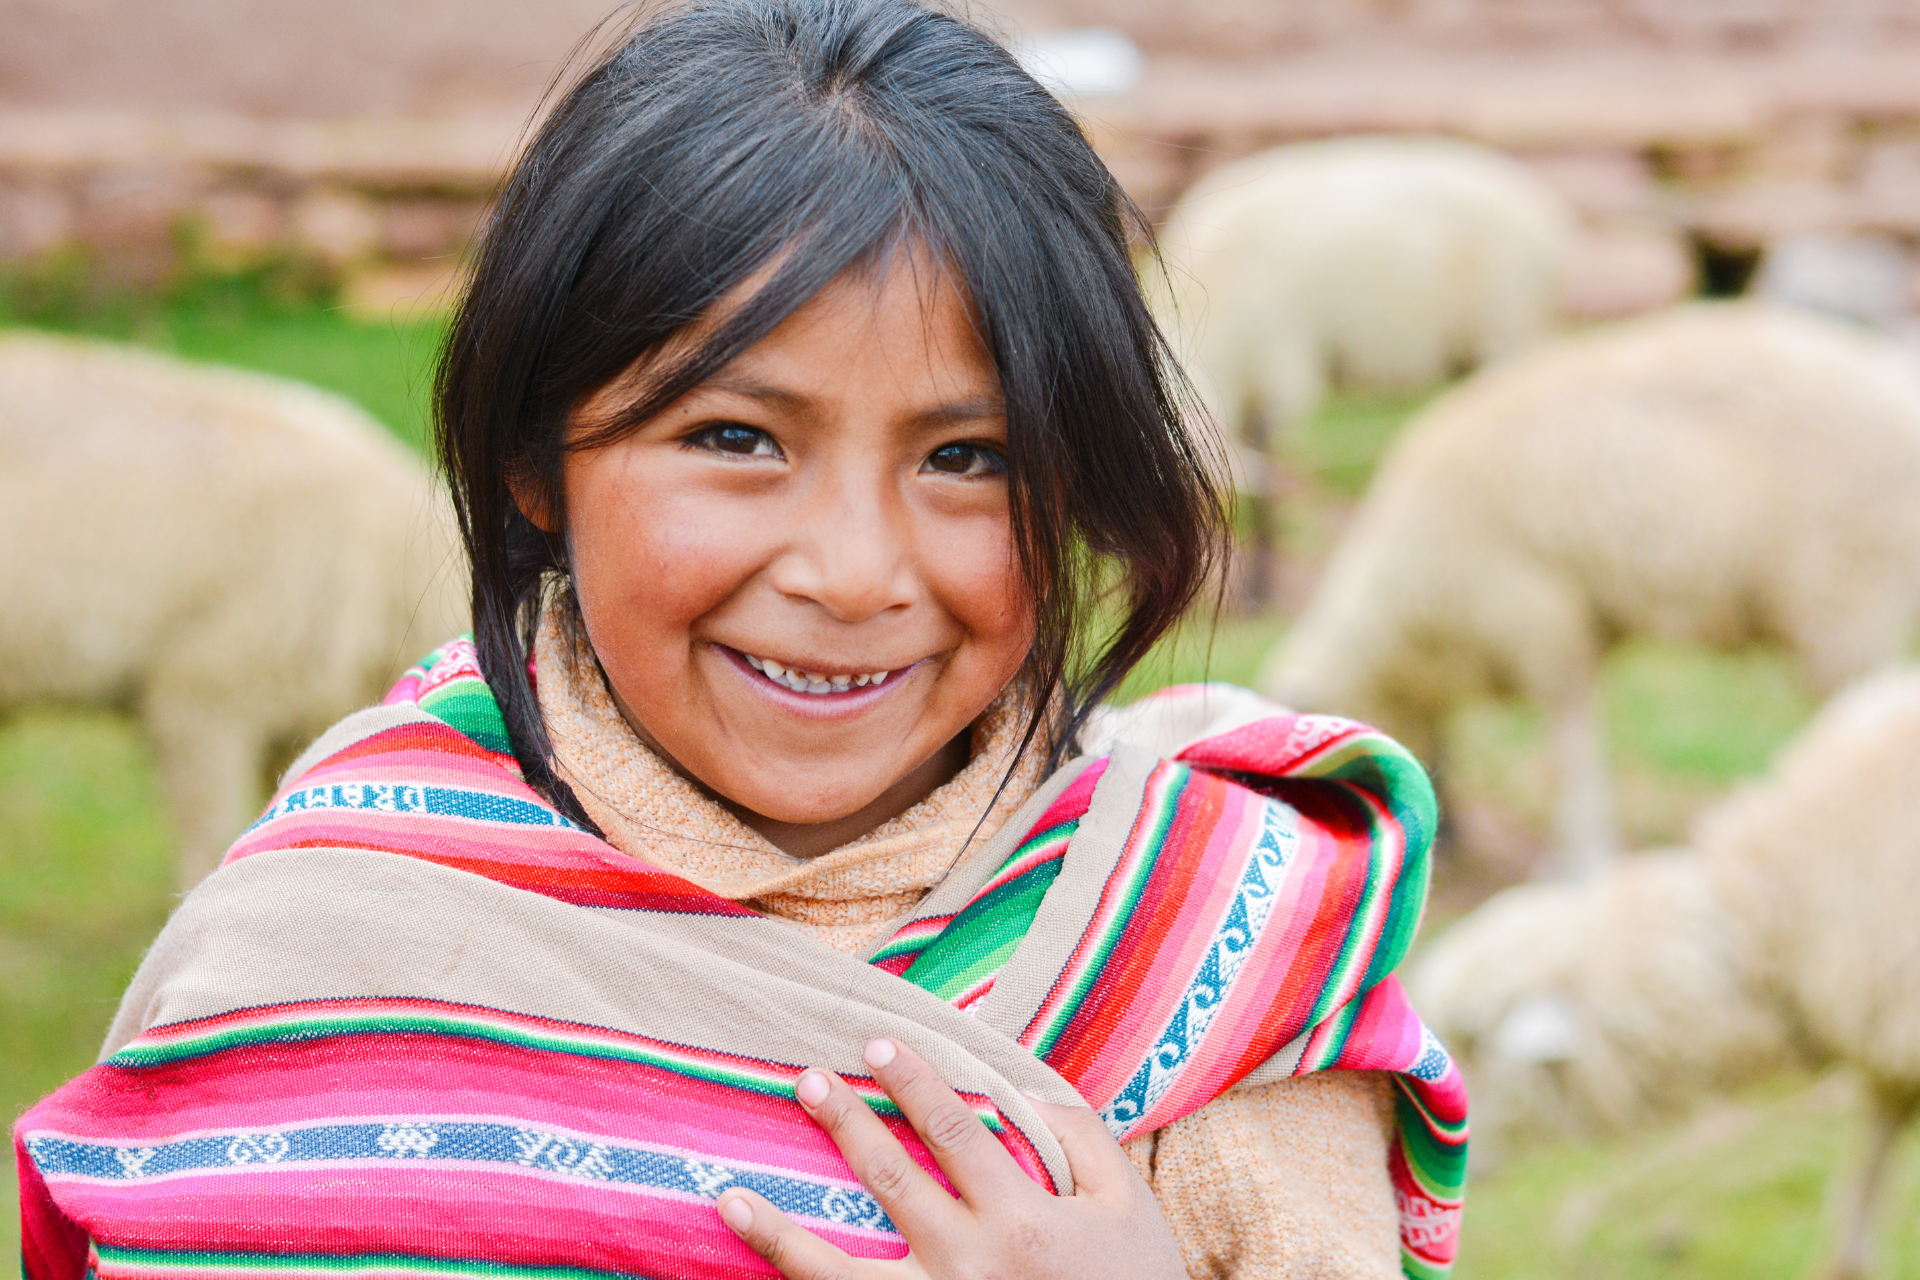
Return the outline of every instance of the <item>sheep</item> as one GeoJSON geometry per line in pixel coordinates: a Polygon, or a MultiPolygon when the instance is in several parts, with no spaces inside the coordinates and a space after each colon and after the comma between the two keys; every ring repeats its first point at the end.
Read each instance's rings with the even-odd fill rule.
{"type": "Polygon", "coordinates": [[[1864,1078],[1869,1110],[1869,1143],[1847,1207],[1851,1223],[1833,1272],[1847,1277],[1867,1274],[1870,1237],[1888,1158],[1899,1133],[1920,1114],[1920,933],[1914,926],[1920,898],[1920,672],[1909,669],[1881,674],[1837,699],[1779,759],[1772,786],[1752,788],[1702,821],[1696,840],[1731,915],[1748,934],[1749,978],[1785,1016],[1795,1039],[1818,1062],[1845,1063],[1864,1078]]]}
{"type": "Polygon", "coordinates": [[[1875,340],[1828,321],[1750,303],[1700,304],[1562,341],[1472,378],[1418,414],[1381,468],[1293,630],[1271,652],[1256,684],[1281,702],[1373,720],[1432,762],[1449,711],[1475,697],[1519,694],[1546,710],[1557,772],[1554,870],[1578,875],[1606,863],[1619,848],[1598,724],[1598,669],[1607,648],[1631,635],[1731,648],[1760,641],[1782,644],[1822,696],[1901,655],[1920,605],[1920,387],[1875,340]]]}
{"type": "Polygon", "coordinates": [[[1405,977],[1417,1008],[1470,1072],[1476,1164],[1494,1164],[1516,1135],[1574,1136],[1624,1130],[1678,1110],[1700,1096],[1749,1083],[1764,1068],[1782,1068],[1794,1061],[1781,1020],[1743,977],[1751,969],[1700,858],[1688,851],[1666,850],[1629,857],[1587,880],[1526,883],[1496,895],[1421,951],[1405,977]]]}
{"type": "Polygon", "coordinates": [[[101,343],[19,332],[0,336],[0,691],[0,714],[35,704],[106,705],[136,711],[149,738],[178,837],[178,875],[183,888],[200,879],[256,811],[269,757],[377,696],[404,664],[465,627],[464,583],[449,516],[418,459],[347,401],[300,384],[101,343]]]}
{"type": "Polygon", "coordinates": [[[1229,437],[1241,491],[1273,495],[1274,458],[1287,431],[1315,413],[1330,382],[1383,391],[1430,387],[1458,371],[1513,353],[1548,334],[1574,247],[1574,218],[1563,200],[1517,161],[1487,148],[1449,138],[1376,136],[1324,140],[1281,147],[1225,166],[1204,178],[1182,198],[1159,235],[1166,271],[1147,280],[1155,308],[1208,412],[1229,437]]]}
{"type": "Polygon", "coordinates": [[[1864,1080],[1870,1132],[1829,1276],[1863,1277],[1888,1158],[1896,1137],[1920,1114],[1920,821],[1920,667],[1872,676],[1836,698],[1775,760],[1770,776],[1707,812],[1695,826],[1691,852],[1629,858],[1587,881],[1523,886],[1493,899],[1439,938],[1413,965],[1407,981],[1416,1006],[1462,1059],[1476,1101],[1476,1138],[1495,1130],[1633,1125],[1712,1089],[1753,1081],[1788,1064],[1849,1067],[1864,1080]]]}

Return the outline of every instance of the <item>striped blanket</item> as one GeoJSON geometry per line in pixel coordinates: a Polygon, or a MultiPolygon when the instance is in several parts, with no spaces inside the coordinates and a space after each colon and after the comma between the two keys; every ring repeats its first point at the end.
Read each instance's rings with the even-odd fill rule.
{"type": "MultiPolygon", "coordinates": [[[[239,1277],[748,1277],[770,1270],[721,1224],[711,1202],[729,1185],[747,1186],[855,1256],[899,1257],[906,1244],[791,1094],[802,1067],[827,1066],[863,1090],[917,1160],[933,1162],[866,1073],[860,1047],[877,1034],[911,1045],[966,1098],[1038,1184],[1071,1190],[1065,1154],[1023,1094],[1094,1105],[1121,1139],[1167,1125],[1237,1084],[1335,1068],[1397,1071],[1400,1140],[1391,1156],[1408,1275],[1443,1276],[1453,1260],[1464,1168],[1465,1098],[1458,1072],[1391,978],[1423,908],[1434,796],[1411,757],[1362,725],[1274,710],[1163,759],[1128,746],[1066,766],[863,962],[617,851],[571,823],[521,780],[470,645],[456,641],[410,672],[386,703],[335,726],[297,765],[269,807],[175,914],[134,979],[102,1062],[34,1107],[17,1125],[26,1280],[212,1280],[239,1277]]],[[[1192,688],[1160,696],[1165,707],[1208,695],[1192,688]]]]}

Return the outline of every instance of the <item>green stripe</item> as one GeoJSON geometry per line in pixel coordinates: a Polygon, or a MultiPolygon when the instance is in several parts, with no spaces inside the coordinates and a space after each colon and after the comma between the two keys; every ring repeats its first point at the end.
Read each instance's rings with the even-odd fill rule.
{"type": "MultiPolygon", "coordinates": [[[[511,755],[512,749],[501,712],[488,684],[483,678],[462,675],[431,691],[414,704],[419,710],[439,720],[484,748],[497,754],[511,755]]],[[[442,645],[424,656],[408,670],[407,675],[425,679],[434,667],[445,658],[448,645],[442,645]]],[[[449,643],[473,640],[472,633],[468,631],[449,643]]]]}
{"type": "Polygon", "coordinates": [[[995,876],[1005,872],[1006,868],[1013,866],[1036,850],[1064,841],[1070,841],[1082,821],[1082,817],[1074,817],[1041,831],[1032,834],[1004,860],[995,876]]]}
{"type": "Polygon", "coordinates": [[[1320,775],[1371,794],[1386,808],[1403,832],[1403,865],[1394,886],[1388,916],[1360,987],[1369,990],[1399,966],[1413,943],[1426,903],[1431,873],[1431,853],[1438,822],[1438,802],[1432,783],[1420,762],[1394,740],[1375,733],[1349,743],[1333,760],[1325,762],[1320,775]]]}
{"type": "Polygon", "coordinates": [[[1309,776],[1331,779],[1366,791],[1380,799],[1399,823],[1409,831],[1409,844],[1430,845],[1438,819],[1437,797],[1425,769],[1412,754],[1394,740],[1376,732],[1352,740],[1327,759],[1319,762],[1309,776]]]}
{"type": "Polygon", "coordinates": [[[1334,1010],[1324,1020],[1310,1024],[1313,1028],[1312,1035],[1319,1036],[1324,1029],[1331,1029],[1321,1041],[1322,1047],[1309,1067],[1311,1071],[1324,1070],[1337,1060],[1347,1041],[1364,996],[1357,996],[1334,1010]]]}
{"type": "MultiPolygon", "coordinates": [[[[370,1014],[362,1016],[315,1017],[230,1028],[162,1045],[131,1045],[106,1060],[103,1065],[130,1069],[160,1066],[251,1044],[299,1043],[341,1035],[415,1033],[457,1036],[517,1047],[568,1053],[573,1056],[651,1065],[678,1075],[770,1097],[791,1098],[794,1085],[784,1078],[767,1078],[747,1071],[697,1062],[659,1050],[527,1031],[472,1018],[435,1018],[429,1015],[370,1014]]],[[[872,1110],[884,1116],[902,1116],[896,1104],[879,1089],[855,1087],[872,1110]]],[[[992,1105],[976,1112],[991,1131],[1002,1132],[1005,1125],[992,1105]]]]}
{"type": "MultiPolygon", "coordinates": [[[[948,1001],[997,971],[1013,953],[1030,928],[1045,895],[1064,865],[1064,858],[1052,858],[985,893],[966,906],[924,949],[901,976],[948,1001]]],[[[1004,861],[1002,870],[1045,847],[1071,840],[1081,820],[1076,817],[1031,836],[1004,861]]]]}
{"type": "MultiPolygon", "coordinates": [[[[1012,907],[1017,910],[1022,904],[1018,895],[1001,896],[1006,890],[1031,878],[1036,870],[1042,870],[1047,884],[1058,874],[1059,866],[1057,859],[1049,869],[1035,868],[1005,885],[998,886],[969,904],[943,928],[931,928],[925,923],[913,924],[869,957],[869,963],[879,964],[898,955],[929,949],[944,949],[950,945],[947,940],[956,937],[955,928],[971,914],[978,915],[984,902],[994,902],[996,911],[1012,907]]],[[[1041,847],[1071,839],[1081,820],[1073,818],[1031,835],[1005,859],[996,873],[996,877],[1041,847]]],[[[921,955],[902,976],[929,990],[935,989],[916,975],[916,969],[927,956],[921,955]]],[[[1018,921],[1022,934],[1029,926],[1038,907],[1035,903],[1032,910],[1010,918],[1018,921]]],[[[925,972],[929,975],[951,969],[952,961],[940,961],[925,972]]],[[[964,983],[953,990],[963,991],[972,983],[964,983]]]]}
{"type": "MultiPolygon", "coordinates": [[[[1396,1116],[1402,1147],[1412,1173],[1424,1189],[1437,1200],[1460,1200],[1463,1196],[1467,1179],[1468,1145],[1462,1137],[1451,1141],[1437,1137],[1428,1124],[1429,1116],[1411,1097],[1403,1083],[1396,1096],[1396,1116]]],[[[1465,1126],[1454,1126],[1453,1131],[1457,1133],[1465,1126]]]]}
{"type": "Polygon", "coordinates": [[[297,1043],[342,1035],[378,1033],[454,1035],[519,1047],[561,1051],[581,1057],[649,1064],[764,1094],[786,1096],[792,1087],[783,1081],[763,1079],[748,1072],[713,1066],[647,1048],[530,1031],[472,1018],[437,1018],[424,1014],[369,1014],[363,1015],[333,1015],[275,1021],[243,1027],[231,1027],[158,1045],[133,1044],[106,1060],[106,1065],[124,1068],[154,1067],[255,1043],[297,1043]]]}
{"type": "Polygon", "coordinates": [[[498,754],[511,754],[511,743],[499,707],[485,682],[477,678],[462,677],[433,690],[416,704],[422,712],[431,715],[484,748],[498,754]]]}
{"type": "Polygon", "coordinates": [[[1124,902],[1111,909],[1097,943],[1079,969],[1066,997],[1056,1007],[1056,1015],[1031,1047],[1034,1054],[1046,1058],[1079,1009],[1092,985],[1104,970],[1106,961],[1131,921],[1143,887],[1152,874],[1166,845],[1167,833],[1193,775],[1185,766],[1169,764],[1168,781],[1161,794],[1150,829],[1150,851],[1139,859],[1123,891],[1124,902]]]}
{"type": "Polygon", "coordinates": [[[980,897],[970,904],[902,974],[909,981],[949,1001],[1000,969],[1025,937],[1049,888],[1058,876],[1064,860],[1052,859],[980,897]]]}
{"type": "Polygon", "coordinates": [[[1378,937],[1353,990],[1358,993],[1369,991],[1401,964],[1415,937],[1425,906],[1430,875],[1431,843],[1438,817],[1432,784],[1417,760],[1391,740],[1375,734],[1348,744],[1331,768],[1317,774],[1375,798],[1386,809],[1401,833],[1400,867],[1384,904],[1381,865],[1383,832],[1371,807],[1362,807],[1369,836],[1367,890],[1359,907],[1349,915],[1346,937],[1308,1024],[1313,1025],[1330,1013],[1329,1004],[1348,984],[1345,980],[1361,957],[1362,922],[1377,912],[1381,915],[1378,937]]]}
{"type": "Polygon", "coordinates": [[[905,928],[900,935],[891,940],[868,957],[868,963],[878,965],[899,955],[919,951],[930,939],[939,937],[940,929],[933,921],[916,923],[905,928]]]}

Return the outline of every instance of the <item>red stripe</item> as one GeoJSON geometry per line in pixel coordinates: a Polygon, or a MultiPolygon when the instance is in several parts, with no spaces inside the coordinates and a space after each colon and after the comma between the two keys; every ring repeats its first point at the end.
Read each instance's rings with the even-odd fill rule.
{"type": "MultiPolygon", "coordinates": [[[[351,1166],[334,1172],[261,1170],[133,1188],[63,1185],[62,1201],[100,1244],[198,1253],[239,1252],[352,1255],[388,1253],[529,1267],[587,1267],[635,1276],[766,1277],[776,1274],[720,1223],[713,1206],[599,1187],[582,1179],[554,1180],[474,1166],[423,1164],[417,1167],[382,1165],[377,1178],[351,1166]]],[[[854,1256],[901,1257],[905,1244],[809,1223],[854,1256]]]]}
{"type": "MultiPolygon", "coordinates": [[[[488,750],[450,726],[438,721],[414,721],[377,732],[350,744],[329,756],[301,777],[311,777],[321,770],[352,762],[399,752],[424,751],[443,761],[445,757],[472,760],[508,783],[516,782],[500,768],[500,754],[488,750]]],[[[525,783],[516,783],[516,789],[530,797],[538,797],[525,783]]],[[[450,760],[440,767],[451,767],[450,760]]]]}
{"type": "MultiPolygon", "coordinates": [[[[1178,798],[1165,840],[1153,846],[1155,861],[1118,946],[1081,1005],[1080,1011],[1063,1031],[1047,1059],[1078,1086],[1084,1083],[1107,1096],[1088,1099],[1095,1106],[1104,1105],[1125,1079],[1097,1080],[1090,1078],[1110,1039],[1121,1033],[1138,1043],[1128,1046],[1136,1068],[1148,1040],[1161,1029],[1136,1016],[1118,1017],[1120,1009],[1136,1013],[1135,1005],[1161,957],[1159,945],[1181,927],[1180,914],[1200,881],[1202,857],[1158,857],[1165,848],[1205,849],[1219,825],[1226,803],[1225,785],[1203,775],[1190,775],[1178,798]]],[[[1140,831],[1135,838],[1144,841],[1148,834],[1140,831]]],[[[1123,875],[1129,868],[1123,864],[1116,872],[1123,875]]]]}
{"type": "MultiPolygon", "coordinates": [[[[722,1163],[730,1157],[810,1176],[852,1180],[854,1176],[832,1142],[785,1090],[806,1064],[770,1063],[710,1052],[689,1055],[722,1068],[735,1064],[771,1081],[779,1093],[742,1088],[668,1066],[593,1055],[593,1051],[505,1044],[452,1032],[354,1031],[276,1043],[248,1043],[187,1059],[136,1067],[98,1065],[31,1110],[20,1127],[127,1141],[155,1141],[201,1129],[264,1128],[336,1120],[436,1115],[523,1121],[617,1140],[709,1152],[722,1163]]],[[[366,1001],[344,1008],[295,1006],[288,1013],[459,1011],[459,1007],[416,1001],[366,1001]]],[[[1001,1114],[1004,1143],[1029,1175],[1051,1190],[1051,1182],[1033,1144],[1001,1114]]],[[[924,1145],[903,1118],[882,1116],[881,1120],[913,1158],[941,1178],[924,1145]]],[[[259,1011],[173,1027],[174,1036],[272,1018],[272,1011],[259,1011]]],[[[594,1030],[595,1035],[679,1055],[688,1052],[645,1037],[594,1030]]],[[[992,1108],[988,1097],[963,1094],[970,1106],[992,1108]]],[[[855,1086],[874,1091],[872,1079],[849,1074],[855,1086]]]]}
{"type": "Polygon", "coordinates": [[[1297,788],[1287,799],[1301,815],[1303,846],[1332,846],[1325,849],[1302,848],[1302,854],[1313,854],[1305,869],[1317,884],[1311,891],[1317,896],[1311,916],[1294,916],[1289,933],[1298,930],[1307,944],[1299,950],[1285,983],[1285,1007],[1310,1014],[1331,972],[1341,958],[1356,908],[1364,896],[1371,868],[1372,831],[1362,816],[1359,820],[1331,787],[1297,788]]]}

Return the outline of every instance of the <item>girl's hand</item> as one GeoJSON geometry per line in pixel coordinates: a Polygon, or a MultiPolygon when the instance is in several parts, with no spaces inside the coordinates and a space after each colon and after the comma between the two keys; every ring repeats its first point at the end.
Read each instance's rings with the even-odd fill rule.
{"type": "Polygon", "coordinates": [[[1173,1280],[1186,1274],[1169,1226],[1128,1157],[1091,1109],[1034,1102],[1035,1108],[1063,1146],[1076,1185],[1073,1196],[1055,1197],[1033,1182],[980,1119],[919,1056],[889,1040],[874,1040],[864,1052],[874,1077],[916,1130],[960,1196],[957,1200],[915,1162],[876,1115],[842,1079],[814,1068],[802,1074],[795,1091],[800,1103],[836,1142],[854,1172],[908,1241],[910,1252],[898,1261],[858,1260],[803,1228],[757,1194],[738,1187],[724,1191],[717,1204],[723,1221],[789,1280],[967,1280],[972,1277],[1114,1280],[1173,1280]]]}

